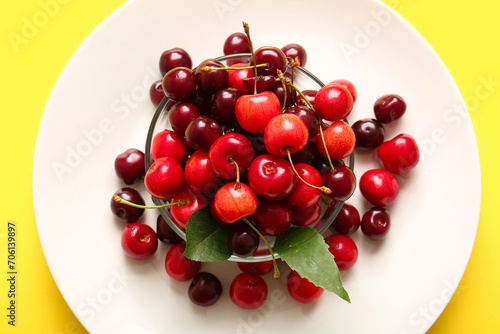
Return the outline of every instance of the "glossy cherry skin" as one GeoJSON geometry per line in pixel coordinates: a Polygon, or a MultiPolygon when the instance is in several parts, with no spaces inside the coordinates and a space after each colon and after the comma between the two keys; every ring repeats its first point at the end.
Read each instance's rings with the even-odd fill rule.
{"type": "Polygon", "coordinates": [[[165,93],[163,89],[162,83],[163,79],[162,81],[161,79],[156,81],[150,86],[149,95],[150,93],[150,99],[154,106],[157,107],[165,96],[165,93]]]}
{"type": "Polygon", "coordinates": [[[287,58],[291,58],[293,59],[298,58],[300,63],[300,66],[304,67],[306,65],[307,61],[307,53],[305,49],[302,45],[295,43],[291,43],[282,47],[281,49],[287,58]]]}
{"type": "Polygon", "coordinates": [[[194,74],[190,68],[182,67],[176,67],[167,72],[163,78],[162,85],[166,96],[174,100],[182,102],[189,100],[196,92],[196,80],[194,74]]]}
{"type": "MultiPolygon", "coordinates": [[[[119,219],[124,222],[129,223],[137,222],[144,213],[144,208],[139,208],[133,207],[129,205],[116,202],[113,198],[111,198],[110,205],[112,211],[115,216],[119,219]]],[[[118,190],[113,194],[119,196],[125,200],[129,201],[129,202],[141,205],[145,205],[145,201],[139,192],[132,188],[126,187],[118,190]]]]}
{"type": "Polygon", "coordinates": [[[376,148],[384,142],[385,134],[385,130],[382,124],[378,120],[369,118],[357,120],[352,126],[352,130],[354,131],[356,139],[356,149],[363,150],[371,150],[376,148]]]}
{"type": "Polygon", "coordinates": [[[241,273],[234,278],[230,286],[229,294],[232,301],[238,306],[244,309],[254,309],[258,308],[264,304],[267,298],[268,292],[267,284],[261,276],[247,273],[241,273]]]}
{"type": "Polygon", "coordinates": [[[385,207],[393,203],[399,192],[399,183],[396,177],[390,172],[384,169],[372,169],[365,172],[361,177],[359,182],[359,186],[361,193],[366,200],[373,205],[385,207]]]}
{"type": "Polygon", "coordinates": [[[357,231],[360,227],[361,219],[359,212],[356,207],[348,203],[344,203],[331,225],[332,228],[337,232],[342,234],[349,235],[357,231]]]}
{"type": "Polygon", "coordinates": [[[246,172],[255,155],[253,146],[249,139],[243,135],[238,133],[227,133],[218,138],[211,146],[208,155],[212,168],[212,169],[217,176],[224,179],[232,179],[236,178],[238,169],[240,174],[242,174],[246,172]]]}
{"type": "Polygon", "coordinates": [[[284,201],[268,200],[260,197],[257,212],[252,216],[258,230],[264,235],[277,236],[287,232],[290,227],[292,220],[292,210],[284,201]]]}
{"type": "Polygon", "coordinates": [[[301,150],[305,147],[309,139],[309,133],[306,125],[299,117],[293,114],[283,113],[270,120],[265,129],[264,134],[264,143],[269,153],[278,157],[283,157],[287,156],[287,150],[292,154],[301,150]]]}
{"type": "Polygon", "coordinates": [[[238,122],[243,129],[248,132],[254,134],[262,133],[270,120],[281,113],[281,106],[279,100],[275,94],[269,91],[266,91],[251,95],[242,95],[237,101],[235,107],[235,114],[238,122]]]}
{"type": "Polygon", "coordinates": [[[297,180],[291,165],[286,159],[277,157],[269,154],[265,154],[257,157],[251,162],[248,172],[249,185],[258,195],[271,200],[279,200],[285,198],[292,192],[295,187],[297,180]]]}
{"type": "Polygon", "coordinates": [[[162,75],[163,76],[169,71],[174,68],[179,67],[192,68],[192,61],[190,56],[187,51],[181,48],[176,47],[165,51],[161,54],[159,62],[159,68],[162,75]]]}
{"type": "Polygon", "coordinates": [[[253,69],[249,68],[243,69],[237,69],[240,67],[246,67],[249,65],[246,63],[237,63],[230,66],[232,68],[228,71],[229,75],[228,82],[228,87],[235,89],[242,94],[249,94],[253,92],[253,87],[248,87],[245,83],[245,79],[252,79],[255,77],[255,73],[253,69]]]}
{"type": "Polygon", "coordinates": [[[222,68],[226,66],[218,61],[214,59],[206,59],[199,64],[195,70],[195,74],[196,82],[200,89],[203,94],[214,94],[219,90],[227,87],[229,78],[229,74],[227,70],[213,70],[207,71],[201,70],[204,66],[222,68]]]}
{"type": "MultiPolygon", "coordinates": [[[[267,67],[261,67],[257,69],[258,75],[268,75],[277,76],[277,71],[285,72],[286,66],[287,64],[286,57],[282,50],[276,47],[270,46],[263,46],[255,50],[255,64],[267,64],[267,67]]],[[[254,64],[252,58],[251,64],[254,64]]]]}
{"type": "Polygon", "coordinates": [[[158,241],[156,233],[150,226],[140,222],[136,222],[127,225],[122,232],[121,243],[122,248],[127,256],[133,259],[140,260],[144,260],[153,256],[157,250],[158,246],[158,241]]]}
{"type": "Polygon", "coordinates": [[[166,157],[155,160],[146,173],[144,181],[146,188],[151,195],[162,200],[169,200],[180,192],[184,184],[184,172],[178,161],[170,157],[166,157]]]}
{"type": "Polygon", "coordinates": [[[287,289],[291,297],[295,300],[303,304],[307,304],[311,303],[315,301],[323,294],[324,290],[323,288],[317,286],[308,279],[300,276],[296,271],[292,270],[287,278],[287,289]]]}
{"type": "Polygon", "coordinates": [[[390,123],[399,119],[405,114],[407,108],[406,101],[400,96],[396,94],[387,94],[377,99],[374,104],[374,112],[376,119],[383,123],[390,123]]]}
{"type": "Polygon", "coordinates": [[[420,155],[418,145],[415,140],[411,135],[402,133],[378,146],[377,153],[378,160],[383,167],[394,174],[405,174],[412,170],[419,163],[420,155]]]}
{"type": "Polygon", "coordinates": [[[356,177],[353,171],[348,166],[344,165],[337,165],[339,166],[334,166],[334,170],[329,170],[322,178],[322,185],[328,187],[333,192],[327,196],[337,201],[342,202],[347,200],[351,197],[355,190],[356,186],[356,177]]]}
{"type": "Polygon", "coordinates": [[[182,137],[186,136],[185,135],[185,131],[190,122],[197,117],[202,116],[198,108],[195,104],[188,102],[180,103],[173,106],[169,111],[168,115],[170,124],[172,128],[176,133],[182,137]]]}
{"type": "MultiPolygon", "coordinates": [[[[305,97],[308,102],[312,105],[314,105],[314,101],[317,93],[319,91],[311,89],[305,89],[307,90],[303,90],[302,93],[305,97]]],[[[306,102],[304,101],[303,100],[302,96],[299,95],[296,99],[296,101],[297,105],[301,105],[308,106],[306,102]]]]}
{"type": "Polygon", "coordinates": [[[144,163],[145,156],[143,152],[139,150],[134,148],[130,148],[123,152],[118,155],[115,159],[114,166],[117,177],[123,181],[126,185],[131,185],[137,182],[143,178],[145,174],[145,167],[144,163]]]}
{"type": "Polygon", "coordinates": [[[194,190],[205,195],[209,198],[213,198],[219,187],[224,183],[213,171],[207,152],[203,151],[195,151],[189,158],[184,168],[185,182],[194,190]]]}
{"type": "Polygon", "coordinates": [[[189,219],[194,212],[203,207],[209,205],[209,200],[204,196],[198,192],[194,191],[185,183],[182,190],[175,196],[171,199],[172,204],[174,202],[187,201],[187,204],[177,205],[169,207],[172,219],[177,226],[182,229],[186,229],[186,224],[189,219]]]}
{"type": "Polygon", "coordinates": [[[227,241],[229,248],[233,253],[233,254],[243,258],[250,256],[254,254],[258,248],[260,239],[256,231],[254,230],[243,221],[239,221],[234,224],[232,224],[228,232],[227,241]]]}
{"type": "Polygon", "coordinates": [[[239,32],[235,32],[228,36],[224,42],[223,49],[224,55],[236,54],[241,53],[249,53],[251,52],[249,43],[247,35],[243,33],[239,32]]]}
{"type": "Polygon", "coordinates": [[[182,242],[183,242],[183,240],[170,226],[166,221],[161,214],[157,216],[156,227],[156,231],[159,242],[160,241],[166,244],[176,244],[182,242]]]}
{"type": "Polygon", "coordinates": [[[296,226],[309,226],[317,222],[321,216],[321,205],[319,201],[309,207],[304,209],[292,209],[292,224],[296,226]]]}
{"type": "Polygon", "coordinates": [[[350,81],[346,79],[337,79],[328,83],[327,85],[332,84],[339,84],[343,86],[348,90],[352,97],[353,101],[353,103],[356,102],[357,98],[357,90],[354,84],[350,81]]]}
{"type": "Polygon", "coordinates": [[[195,261],[191,260],[183,255],[183,254],[187,246],[183,243],[179,243],[171,246],[166,255],[165,262],[165,269],[168,275],[172,278],[177,281],[187,281],[191,279],[198,273],[201,268],[202,263],[195,261]]]}
{"type": "MultiPolygon", "coordinates": [[[[321,190],[311,187],[300,180],[298,180],[296,186],[289,196],[284,199],[289,206],[294,209],[305,209],[314,205],[321,199],[321,190]]],[[[316,169],[310,165],[302,163],[298,163],[294,165],[297,172],[306,182],[315,186],[320,187],[322,182],[322,177],[316,169]]]]}
{"type": "Polygon", "coordinates": [[[215,141],[218,138],[222,135],[222,128],[218,122],[211,118],[206,116],[199,116],[191,121],[186,129],[185,134],[185,140],[188,146],[194,149],[199,150],[208,151],[210,147],[215,141]]]}
{"type": "Polygon", "coordinates": [[[210,306],[216,303],[222,293],[222,285],[219,279],[214,275],[210,273],[206,272],[198,272],[194,277],[188,289],[188,295],[191,301],[196,305],[205,307],[210,306]]]}
{"type": "Polygon", "coordinates": [[[233,88],[225,88],[227,89],[222,89],[216,92],[213,97],[212,102],[211,116],[217,121],[221,123],[230,123],[236,121],[235,108],[236,102],[242,94],[237,90],[233,88]]]}
{"type": "Polygon", "coordinates": [[[153,160],[156,160],[163,157],[170,157],[176,159],[180,164],[184,164],[188,157],[189,153],[189,149],[184,139],[178,134],[172,130],[163,130],[154,135],[151,145],[151,156],[153,160]]]}
{"type": "MultiPolygon", "coordinates": [[[[267,274],[273,271],[274,267],[272,259],[267,261],[257,262],[237,262],[238,268],[245,273],[253,274],[262,276],[267,274]]],[[[270,253],[268,249],[258,249],[254,254],[254,256],[258,256],[269,255],[270,253]]]]}
{"type": "MultiPolygon", "coordinates": [[[[347,157],[354,151],[356,143],[355,135],[351,127],[346,123],[342,121],[336,121],[331,124],[323,133],[327,150],[332,160],[341,160],[347,157]]],[[[315,138],[315,142],[319,153],[324,157],[326,157],[326,151],[320,133],[315,138]]]]}
{"type": "Polygon", "coordinates": [[[343,271],[349,269],[353,267],[357,261],[358,257],[358,249],[356,244],[349,236],[341,234],[332,234],[325,238],[325,241],[329,247],[329,251],[331,252],[334,257],[339,270],[343,271]]]}
{"type": "Polygon", "coordinates": [[[379,207],[373,207],[364,213],[361,222],[361,229],[364,234],[368,237],[373,240],[381,240],[385,238],[388,233],[390,229],[391,221],[389,213],[385,208],[379,207]]]}
{"type": "Polygon", "coordinates": [[[319,128],[320,124],[317,115],[312,110],[305,106],[297,105],[298,106],[293,106],[286,109],[285,113],[293,114],[297,116],[306,124],[309,134],[309,139],[314,138],[319,132],[319,128]]]}
{"type": "Polygon", "coordinates": [[[232,182],[220,187],[214,198],[214,208],[219,218],[225,223],[230,224],[234,223],[243,218],[251,216],[256,212],[258,204],[258,200],[253,190],[247,185],[240,182],[238,187],[236,182],[232,182]]]}
{"type": "Polygon", "coordinates": [[[344,119],[351,113],[353,106],[353,99],[347,88],[339,84],[334,83],[325,86],[319,89],[314,101],[314,108],[321,118],[331,121],[339,121],[344,119]]]}
{"type": "Polygon", "coordinates": [[[270,75],[264,76],[260,75],[255,79],[255,78],[254,76],[243,79],[243,83],[252,93],[256,87],[257,91],[258,92],[267,91],[271,91],[272,89],[275,85],[277,81],[278,80],[274,77],[270,75]],[[257,85],[255,88],[255,80],[256,80],[257,80],[257,85]]]}

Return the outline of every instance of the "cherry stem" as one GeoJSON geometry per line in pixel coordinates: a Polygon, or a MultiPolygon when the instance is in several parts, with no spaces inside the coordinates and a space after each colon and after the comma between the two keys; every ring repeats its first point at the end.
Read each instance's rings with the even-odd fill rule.
{"type": "Polygon", "coordinates": [[[264,242],[268,248],[272,257],[273,264],[274,268],[274,277],[275,279],[279,279],[280,275],[279,269],[271,246],[267,240],[253,224],[245,217],[241,219],[250,227],[255,231],[264,242]]]}
{"type": "Polygon", "coordinates": [[[299,94],[305,102],[308,107],[316,114],[320,123],[319,130],[322,141],[325,151],[327,159],[332,170],[333,171],[335,171],[333,164],[328,151],[324,137],[323,131],[323,127],[327,128],[327,125],[323,122],[322,118],[318,115],[316,111],[312,105],[302,92],[302,91],[297,88],[288,78],[286,81],[288,85],[289,85],[299,93],[299,94]]]}
{"type": "Polygon", "coordinates": [[[287,147],[286,149],[288,157],[289,160],[291,165],[294,172],[301,181],[305,184],[315,189],[317,189],[327,194],[331,194],[333,192],[328,187],[324,186],[319,187],[311,184],[304,180],[299,174],[296,170],[292,160],[290,149],[287,147]]]}
{"type": "Polygon", "coordinates": [[[206,72],[214,70],[234,70],[251,69],[263,67],[268,67],[268,63],[264,63],[260,64],[246,66],[238,67],[221,67],[205,66],[199,69],[202,70],[200,71],[206,72]]]}
{"type": "Polygon", "coordinates": [[[236,179],[236,183],[234,189],[235,190],[237,190],[241,188],[240,179],[239,165],[238,164],[233,158],[232,156],[228,156],[230,157],[228,158],[231,162],[235,164],[236,168],[236,174],[237,172],[236,179]]]}
{"type": "Polygon", "coordinates": [[[128,201],[115,194],[114,196],[113,194],[113,200],[118,203],[125,204],[134,207],[142,209],[156,209],[164,207],[167,207],[175,205],[185,205],[189,204],[187,200],[176,202],[167,203],[162,205],[152,206],[147,206],[141,205],[134,203],[128,201]]]}
{"type": "Polygon", "coordinates": [[[243,21],[243,25],[245,33],[247,36],[248,41],[251,52],[253,63],[255,65],[254,68],[255,79],[254,84],[254,94],[257,94],[257,77],[258,75],[256,61],[253,45],[253,44],[250,37],[250,31],[248,23],[244,22],[243,21]]]}
{"type": "Polygon", "coordinates": [[[284,93],[283,105],[282,106],[281,112],[284,112],[287,100],[287,92],[285,78],[281,70],[278,69],[277,72],[278,77],[281,82],[282,82],[284,93]]]}

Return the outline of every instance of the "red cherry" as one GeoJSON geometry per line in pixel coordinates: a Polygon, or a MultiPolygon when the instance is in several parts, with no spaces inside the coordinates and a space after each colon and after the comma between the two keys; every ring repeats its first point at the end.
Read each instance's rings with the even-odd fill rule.
{"type": "Polygon", "coordinates": [[[275,236],[285,233],[290,227],[292,220],[292,209],[282,201],[268,200],[260,197],[257,212],[252,216],[258,230],[264,235],[275,236]]]}
{"type": "Polygon", "coordinates": [[[292,224],[298,226],[308,226],[316,223],[321,216],[321,205],[319,201],[309,207],[304,209],[292,209],[292,224]]]}
{"type": "Polygon", "coordinates": [[[265,129],[264,134],[264,143],[269,153],[278,157],[287,157],[288,151],[292,154],[301,150],[306,146],[309,138],[309,133],[306,125],[299,117],[293,114],[283,113],[270,120],[265,129]]]}
{"type": "Polygon", "coordinates": [[[395,174],[404,174],[410,171],[418,164],[420,156],[418,145],[413,137],[407,134],[400,134],[390,140],[384,142],[377,148],[377,156],[380,163],[387,170],[395,174]]]}
{"type": "Polygon", "coordinates": [[[357,261],[358,257],[358,249],[356,244],[349,236],[341,234],[333,234],[324,239],[329,247],[329,250],[332,254],[337,265],[339,270],[345,270],[349,269],[353,267],[357,261]]]}
{"type": "Polygon", "coordinates": [[[251,162],[248,172],[249,185],[256,193],[265,198],[273,200],[279,200],[288,196],[294,190],[297,181],[291,165],[286,159],[273,156],[269,154],[265,154],[257,157],[251,162]]]}
{"type": "Polygon", "coordinates": [[[121,243],[122,248],[127,256],[133,259],[140,260],[144,260],[149,258],[154,255],[158,247],[158,241],[156,233],[151,227],[143,223],[136,222],[127,225],[122,232],[121,243]]]}
{"type": "Polygon", "coordinates": [[[307,53],[305,49],[302,45],[295,43],[291,43],[282,47],[281,49],[287,58],[291,58],[293,59],[298,58],[300,62],[300,66],[304,67],[306,65],[307,59],[307,53]]]}
{"type": "MultiPolygon", "coordinates": [[[[263,46],[255,50],[255,64],[267,64],[267,67],[259,67],[257,70],[258,75],[269,75],[276,76],[278,70],[284,73],[286,68],[287,62],[286,57],[282,50],[276,47],[272,46],[263,46]]],[[[251,64],[254,64],[252,58],[251,64]]]]}
{"type": "Polygon", "coordinates": [[[223,49],[224,55],[243,53],[249,53],[251,52],[249,43],[247,35],[243,33],[239,32],[235,32],[228,36],[224,42],[223,49]]]}
{"type": "Polygon", "coordinates": [[[241,273],[234,278],[230,286],[229,294],[232,301],[238,306],[244,309],[255,309],[263,305],[267,298],[268,291],[267,284],[263,278],[258,275],[245,273],[241,273]]]}
{"type": "Polygon", "coordinates": [[[349,235],[353,233],[358,230],[360,226],[361,218],[359,212],[356,207],[348,203],[344,203],[341,208],[337,215],[332,223],[331,227],[337,232],[342,234],[349,235]]]}
{"type": "Polygon", "coordinates": [[[339,84],[343,86],[348,90],[352,97],[353,101],[353,103],[356,102],[357,98],[357,92],[356,88],[352,82],[346,79],[337,79],[328,83],[327,85],[334,84],[339,84]]]}
{"type": "Polygon", "coordinates": [[[156,160],[163,157],[170,157],[176,159],[180,164],[184,164],[188,157],[189,153],[189,149],[184,139],[179,135],[175,132],[171,130],[164,130],[154,135],[151,145],[151,156],[153,160],[156,160]]]}
{"type": "Polygon", "coordinates": [[[217,190],[224,182],[215,174],[209,160],[208,153],[204,151],[196,151],[191,155],[186,163],[184,170],[185,176],[185,182],[194,190],[210,198],[214,197],[217,190]]]}
{"type": "Polygon", "coordinates": [[[192,120],[200,116],[200,112],[198,108],[195,104],[188,102],[180,103],[175,105],[169,110],[168,115],[171,126],[174,131],[182,137],[184,137],[186,129],[192,120]]]}
{"type": "Polygon", "coordinates": [[[389,171],[382,169],[373,169],[365,172],[360,178],[359,187],[362,194],[367,201],[376,206],[386,207],[395,201],[399,192],[399,183],[395,176],[389,171]]]}
{"type": "Polygon", "coordinates": [[[342,85],[334,83],[321,87],[315,97],[314,103],[314,107],[319,116],[324,119],[331,121],[339,121],[344,119],[351,113],[353,106],[353,99],[349,91],[342,85]]]}
{"type": "Polygon", "coordinates": [[[210,273],[206,272],[198,272],[194,277],[188,289],[188,295],[191,301],[196,305],[206,307],[215,304],[220,297],[222,293],[222,285],[219,279],[214,275],[210,273]]]}
{"type": "MultiPolygon", "coordinates": [[[[356,142],[355,135],[351,127],[346,123],[342,121],[335,121],[327,129],[323,131],[326,147],[328,150],[329,155],[332,160],[341,160],[350,155],[354,150],[356,142]]],[[[326,151],[320,133],[315,138],[315,143],[319,153],[326,158],[326,151]]]]}
{"type": "Polygon", "coordinates": [[[114,163],[115,171],[118,178],[122,180],[125,184],[130,185],[135,183],[143,178],[145,173],[145,167],[144,162],[145,156],[143,152],[139,150],[134,148],[130,148],[125,151],[117,156],[114,163]]]}
{"type": "Polygon", "coordinates": [[[152,165],[151,165],[146,173],[144,181],[146,188],[151,195],[162,200],[169,200],[180,192],[184,184],[184,172],[178,161],[170,157],[158,158],[152,165]]]}
{"type": "Polygon", "coordinates": [[[291,297],[300,303],[307,304],[311,303],[315,301],[323,294],[324,290],[323,288],[317,286],[308,279],[300,276],[297,272],[293,270],[288,276],[287,281],[287,289],[291,297]]]}
{"type": "Polygon", "coordinates": [[[198,273],[201,268],[202,263],[200,262],[193,261],[183,255],[186,248],[186,244],[181,243],[171,246],[166,255],[165,262],[165,269],[168,275],[175,280],[180,281],[186,281],[191,279],[198,273]]]}
{"type": "Polygon", "coordinates": [[[374,108],[374,112],[376,119],[382,123],[390,123],[397,120],[403,116],[406,111],[407,107],[405,100],[401,96],[394,94],[388,94],[381,97],[375,101],[374,108]]]}
{"type": "MultiPolygon", "coordinates": [[[[320,200],[321,196],[321,190],[310,186],[299,180],[290,195],[283,200],[293,209],[305,209],[312,206],[320,200]]],[[[316,187],[320,187],[322,182],[322,177],[316,169],[310,165],[303,163],[294,164],[298,174],[303,180],[316,187]]]]}
{"type": "Polygon", "coordinates": [[[206,116],[199,116],[191,121],[187,127],[185,133],[185,140],[188,146],[196,150],[201,150],[208,151],[213,142],[222,135],[222,128],[218,122],[211,118],[206,116]]]}
{"type": "Polygon", "coordinates": [[[373,240],[380,240],[384,239],[389,231],[391,223],[390,216],[388,212],[385,208],[379,207],[373,207],[365,212],[361,220],[361,229],[363,233],[368,237],[373,240]]]}
{"type": "Polygon", "coordinates": [[[248,167],[253,159],[255,154],[252,144],[248,138],[238,133],[227,133],[218,138],[214,142],[211,146],[208,155],[214,173],[219,177],[225,179],[232,179],[236,178],[238,168],[240,175],[247,171],[248,167]]]}
{"type": "Polygon", "coordinates": [[[309,139],[314,138],[319,132],[319,126],[320,126],[317,115],[309,108],[305,106],[297,105],[298,106],[293,106],[286,109],[284,113],[290,113],[295,115],[299,117],[306,125],[308,129],[309,135],[309,139]]]}
{"type": "Polygon", "coordinates": [[[356,179],[355,175],[351,169],[347,166],[343,165],[337,165],[339,166],[334,166],[335,170],[330,170],[323,176],[322,181],[322,185],[328,187],[333,192],[327,196],[337,201],[343,202],[350,198],[354,192],[356,187],[356,179]]]}
{"type": "Polygon", "coordinates": [[[254,78],[255,74],[254,70],[250,68],[242,69],[236,69],[239,67],[248,67],[248,64],[244,63],[238,63],[230,66],[235,69],[228,70],[229,74],[228,83],[228,87],[233,88],[237,90],[242,94],[250,94],[253,92],[253,88],[247,87],[244,81],[245,79],[254,78]]]}
{"type": "Polygon", "coordinates": [[[216,93],[219,90],[227,87],[229,79],[229,74],[227,70],[223,69],[217,70],[213,70],[205,71],[204,67],[223,68],[226,66],[220,62],[214,59],[206,59],[199,64],[196,68],[194,73],[196,82],[202,93],[207,95],[216,93]]]}
{"type": "Polygon", "coordinates": [[[174,68],[179,67],[192,68],[192,61],[190,56],[184,49],[176,47],[165,51],[160,55],[159,65],[160,71],[163,77],[168,71],[174,68]]]}
{"type": "Polygon", "coordinates": [[[232,224],[245,217],[251,216],[256,212],[258,204],[257,196],[249,186],[243,183],[231,182],[221,187],[217,192],[214,198],[214,208],[219,218],[225,223],[232,224]]]}
{"type": "Polygon", "coordinates": [[[256,134],[264,132],[265,127],[270,120],[281,113],[281,106],[279,100],[276,95],[268,91],[264,91],[253,95],[244,95],[239,98],[236,103],[235,110],[236,117],[241,127],[246,131],[253,134],[256,134]]]}
{"type": "Polygon", "coordinates": [[[196,90],[196,82],[194,74],[190,68],[184,67],[176,67],[167,72],[163,78],[162,85],[166,96],[173,100],[180,101],[187,101],[195,94],[196,90]]]}
{"type": "Polygon", "coordinates": [[[184,229],[186,228],[186,224],[189,219],[193,213],[199,209],[208,205],[209,201],[202,195],[194,191],[186,184],[185,184],[181,191],[177,195],[172,198],[170,202],[172,203],[176,202],[187,201],[187,204],[174,205],[170,207],[170,214],[174,222],[179,228],[184,229]]]}
{"type": "Polygon", "coordinates": [[[243,82],[247,88],[251,91],[252,91],[256,88],[257,92],[267,91],[271,91],[272,89],[275,85],[277,81],[277,79],[273,76],[269,75],[265,76],[260,75],[255,79],[255,77],[250,77],[243,79],[243,82]],[[255,81],[256,79],[257,81],[257,85],[255,88],[255,81]]]}
{"type": "Polygon", "coordinates": [[[150,93],[150,99],[154,106],[157,107],[165,96],[165,92],[164,92],[162,84],[162,80],[161,79],[156,81],[150,86],[149,95],[150,93]]]}

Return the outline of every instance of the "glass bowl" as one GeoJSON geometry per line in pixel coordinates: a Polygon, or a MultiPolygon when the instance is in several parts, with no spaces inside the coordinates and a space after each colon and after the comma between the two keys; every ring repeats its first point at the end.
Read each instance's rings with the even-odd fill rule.
{"type": "MultiPolygon", "coordinates": [[[[158,106],[151,121],[147,136],[145,147],[145,166],[147,171],[152,163],[150,158],[151,154],[151,144],[154,137],[157,133],[166,129],[171,129],[168,117],[168,112],[165,108],[170,99],[165,96],[158,106]]],[[[317,222],[309,226],[317,230],[321,234],[330,226],[345,202],[337,202],[332,200],[328,205],[324,201],[320,200],[322,208],[321,215],[317,222]]],[[[303,90],[309,89],[316,90],[324,86],[323,82],[305,68],[299,66],[295,67],[294,78],[294,85],[303,90]]],[[[186,240],[186,235],[185,231],[177,226],[171,218],[168,208],[158,208],[160,214],[168,224],[182,239],[186,240]]],[[[265,255],[242,257],[232,255],[227,261],[240,262],[259,262],[272,260],[272,255],[265,255]]],[[[228,55],[215,58],[217,60],[224,63],[231,60],[251,57],[251,54],[236,54],[232,55],[228,55]]],[[[354,168],[354,153],[345,159],[347,160],[346,164],[352,169],[354,168]]],[[[161,205],[168,202],[152,197],[152,201],[157,205],[161,205]]],[[[273,237],[266,237],[270,244],[273,245],[273,237]]],[[[279,258],[278,254],[274,254],[275,258],[279,258]]]]}

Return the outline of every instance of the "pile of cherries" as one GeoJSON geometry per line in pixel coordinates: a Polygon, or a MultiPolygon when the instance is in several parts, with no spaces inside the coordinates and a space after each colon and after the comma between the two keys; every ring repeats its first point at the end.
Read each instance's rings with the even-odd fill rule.
{"type": "MultiPolygon", "coordinates": [[[[300,90],[294,83],[296,67],[306,65],[307,53],[301,45],[289,44],[281,48],[266,46],[254,50],[247,27],[244,23],[245,33],[233,33],[225,41],[223,49],[225,55],[238,55],[224,63],[215,59],[204,60],[192,70],[191,56],[181,48],[169,49],[161,54],[159,66],[163,78],[152,84],[150,94],[152,104],[167,111],[171,128],[156,133],[151,143],[151,156],[146,158],[142,151],[132,148],[118,155],[115,161],[115,173],[127,186],[117,191],[110,202],[113,213],[127,224],[122,235],[122,247],[127,255],[135,259],[148,259],[158,250],[158,240],[171,245],[166,255],[165,266],[168,275],[178,281],[191,281],[188,291],[189,298],[196,304],[206,306],[214,304],[223,292],[218,277],[201,270],[202,263],[184,257],[185,243],[159,214],[156,229],[139,221],[147,207],[140,193],[130,186],[142,181],[150,195],[168,203],[171,219],[183,231],[193,212],[208,206],[214,220],[228,229],[228,247],[239,257],[270,254],[269,249],[258,249],[263,236],[277,236],[286,232],[291,226],[309,226],[317,222],[322,214],[322,202],[332,207],[349,199],[355,191],[357,180],[353,170],[343,162],[356,150],[376,150],[381,167],[364,173],[358,182],[363,197],[374,206],[361,216],[354,206],[345,202],[331,226],[333,230],[325,239],[339,269],[350,269],[357,261],[358,249],[350,235],[359,229],[370,238],[377,240],[385,238],[390,226],[390,218],[386,207],[394,201],[399,191],[399,184],[395,175],[409,172],[418,163],[419,155],[416,141],[409,134],[401,134],[386,142],[383,124],[398,120],[406,112],[406,103],[400,96],[393,94],[383,96],[374,103],[374,118],[361,119],[351,126],[345,121],[357,99],[356,87],[346,79],[333,80],[319,89],[300,90]],[[150,159],[152,165],[145,171],[145,159],[150,159]]],[[[231,300],[240,307],[250,309],[260,307],[267,298],[267,285],[262,276],[273,271],[274,261],[252,263],[237,262],[242,272],[234,278],[229,291],[231,300]]],[[[311,303],[324,291],[292,270],[287,279],[287,288],[293,298],[302,303],[311,303]]]]}

